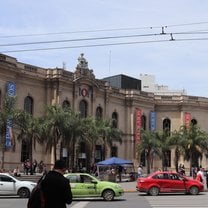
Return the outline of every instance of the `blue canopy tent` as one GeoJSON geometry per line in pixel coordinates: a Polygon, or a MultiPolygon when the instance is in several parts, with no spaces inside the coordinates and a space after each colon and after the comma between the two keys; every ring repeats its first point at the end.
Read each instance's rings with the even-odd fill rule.
{"type": "Polygon", "coordinates": [[[111,166],[113,165],[115,166],[118,165],[122,165],[120,166],[125,165],[133,165],[133,162],[128,160],[126,160],[116,157],[112,157],[103,161],[98,162],[97,165],[97,166],[101,166],[103,165],[108,166],[112,165],[111,166]]]}
{"type": "Polygon", "coordinates": [[[102,179],[103,178],[105,178],[106,174],[110,174],[109,173],[113,168],[114,170],[121,166],[122,167],[126,169],[128,167],[129,167],[134,170],[134,165],[132,161],[123,159],[121,158],[116,157],[113,157],[109,158],[103,161],[101,161],[96,164],[97,166],[97,171],[98,177],[102,179]],[[102,172],[100,171],[102,168],[102,172]]]}

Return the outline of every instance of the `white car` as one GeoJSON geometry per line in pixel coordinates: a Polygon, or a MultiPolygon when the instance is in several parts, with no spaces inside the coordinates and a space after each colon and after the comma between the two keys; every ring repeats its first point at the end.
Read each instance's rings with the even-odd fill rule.
{"type": "Polygon", "coordinates": [[[22,198],[28,198],[30,195],[33,189],[36,185],[36,183],[29,181],[23,181],[19,180],[7,173],[0,173],[0,195],[18,195],[22,198]]]}

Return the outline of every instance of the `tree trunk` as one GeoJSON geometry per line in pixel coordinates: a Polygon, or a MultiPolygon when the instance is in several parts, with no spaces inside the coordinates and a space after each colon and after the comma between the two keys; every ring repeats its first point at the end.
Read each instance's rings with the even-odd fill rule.
{"type": "Polygon", "coordinates": [[[149,152],[146,154],[147,158],[147,174],[150,174],[150,168],[151,160],[151,156],[149,152]]]}
{"type": "Polygon", "coordinates": [[[175,169],[177,173],[178,171],[178,166],[179,156],[179,152],[177,147],[176,146],[175,153],[175,169]]]}
{"type": "Polygon", "coordinates": [[[33,139],[31,138],[29,138],[29,156],[30,166],[30,170],[29,170],[31,175],[33,175],[33,166],[32,168],[33,164],[33,155],[32,157],[33,153],[33,139]]]}
{"type": "Polygon", "coordinates": [[[1,164],[1,168],[3,171],[4,167],[4,159],[5,147],[3,145],[5,144],[2,144],[2,151],[1,164]]]}
{"type": "Polygon", "coordinates": [[[95,161],[95,146],[93,142],[92,143],[92,147],[91,145],[92,152],[90,160],[91,160],[91,164],[94,165],[95,161]]]}
{"type": "Polygon", "coordinates": [[[5,139],[6,135],[6,125],[3,125],[2,132],[2,142],[1,143],[2,147],[2,151],[1,164],[1,169],[3,170],[4,169],[4,165],[5,153],[5,143],[6,137],[5,139]]]}

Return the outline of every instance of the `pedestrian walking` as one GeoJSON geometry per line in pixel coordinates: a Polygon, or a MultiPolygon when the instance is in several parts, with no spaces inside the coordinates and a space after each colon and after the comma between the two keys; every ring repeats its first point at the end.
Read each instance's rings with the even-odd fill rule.
{"type": "Polygon", "coordinates": [[[138,170],[138,178],[140,178],[142,176],[143,172],[143,170],[142,165],[139,165],[138,170]]]}
{"type": "Polygon", "coordinates": [[[72,194],[70,184],[68,179],[63,176],[67,168],[66,169],[65,161],[61,160],[57,160],[55,163],[53,170],[48,172],[45,176],[44,180],[42,182],[42,188],[45,199],[45,208],[66,208],[66,204],[71,204],[72,200],[72,194]]]}

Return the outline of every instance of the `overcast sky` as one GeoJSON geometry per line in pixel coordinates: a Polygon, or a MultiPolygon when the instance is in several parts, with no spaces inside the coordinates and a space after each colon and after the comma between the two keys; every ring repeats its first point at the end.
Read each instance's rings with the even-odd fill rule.
{"type": "Polygon", "coordinates": [[[68,71],[74,71],[80,53],[84,53],[90,69],[93,69],[95,76],[99,79],[118,74],[124,74],[138,79],[140,74],[150,74],[155,75],[157,83],[161,85],[168,85],[171,90],[180,90],[185,89],[189,95],[208,97],[208,33],[208,0],[174,0],[170,1],[164,0],[60,0],[7,0],[1,2],[0,13],[0,52],[15,57],[20,62],[34,65],[46,68],[62,67],[64,62],[68,71]]]}

